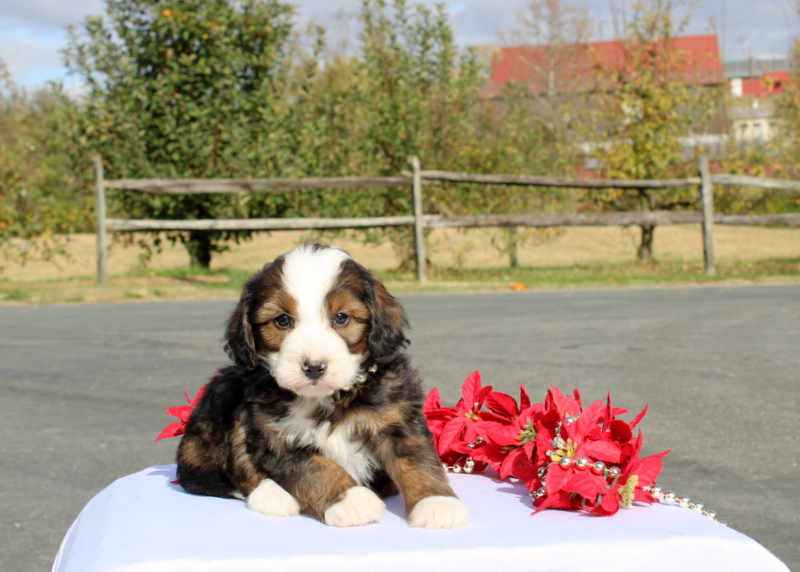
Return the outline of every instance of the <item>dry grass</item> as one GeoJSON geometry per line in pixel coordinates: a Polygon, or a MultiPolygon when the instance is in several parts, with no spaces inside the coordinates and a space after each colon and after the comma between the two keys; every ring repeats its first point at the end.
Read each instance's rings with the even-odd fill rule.
{"type": "MultiPolygon", "coordinates": [[[[234,298],[242,278],[301,242],[309,235],[305,232],[276,232],[259,235],[214,258],[210,275],[176,271],[188,267],[188,257],[183,247],[168,245],[143,267],[138,248],[114,244],[109,259],[110,284],[100,287],[94,286],[95,252],[93,235],[70,236],[67,249],[71,258],[53,263],[35,261],[23,266],[6,263],[0,278],[0,295],[5,303],[94,302],[143,299],[234,298]]],[[[577,227],[543,233],[531,231],[529,242],[519,249],[519,265],[529,271],[561,269],[573,277],[575,267],[605,268],[612,274],[627,274],[630,268],[641,268],[634,260],[638,229],[618,227],[577,227]]],[[[421,290],[446,291],[507,288],[507,277],[491,270],[508,268],[508,256],[493,245],[504,239],[503,230],[474,229],[466,231],[448,230],[432,232],[428,240],[429,259],[434,266],[433,281],[421,290]],[[467,269],[485,270],[487,274],[471,276],[467,269]]],[[[715,253],[718,266],[750,264],[744,281],[758,280],[758,263],[771,260],[790,261],[781,267],[779,280],[800,280],[794,261],[800,261],[800,229],[716,226],[715,231],[715,253]]],[[[702,246],[699,225],[660,226],[656,231],[655,256],[661,274],[683,270],[694,272],[702,262],[702,246]]],[[[357,239],[342,237],[331,241],[346,249],[362,264],[384,274],[394,291],[421,291],[409,276],[389,272],[398,266],[399,260],[391,245],[363,245],[357,239]]],[[[563,277],[544,283],[544,287],[563,287],[572,278],[563,277]]],[[[656,276],[653,283],[675,282],[656,276]]],[[[590,285],[602,285],[589,278],[590,285]]],[[[543,287],[529,282],[529,287],[543,287]]]]}

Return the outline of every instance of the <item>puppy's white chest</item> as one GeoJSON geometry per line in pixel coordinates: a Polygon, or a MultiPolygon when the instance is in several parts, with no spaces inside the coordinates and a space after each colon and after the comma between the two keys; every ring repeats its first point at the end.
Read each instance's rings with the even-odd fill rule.
{"type": "Polygon", "coordinates": [[[334,461],[344,468],[360,485],[366,485],[370,480],[375,468],[375,460],[361,442],[353,438],[354,430],[352,421],[340,423],[333,427],[329,421],[320,422],[310,417],[319,407],[319,401],[315,399],[299,399],[292,407],[288,415],[275,425],[283,438],[297,446],[312,446],[317,448],[322,455],[334,461]]]}

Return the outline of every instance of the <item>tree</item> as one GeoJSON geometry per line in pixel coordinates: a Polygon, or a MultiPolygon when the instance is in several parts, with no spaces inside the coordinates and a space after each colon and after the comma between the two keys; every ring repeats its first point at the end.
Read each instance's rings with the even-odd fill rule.
{"type": "MultiPolygon", "coordinates": [[[[320,74],[315,93],[319,111],[325,110],[324,121],[315,123],[330,128],[326,137],[335,139],[330,148],[339,150],[340,162],[362,174],[395,175],[408,168],[408,157],[418,154],[426,164],[442,168],[454,167],[461,160],[463,147],[473,140],[475,112],[481,80],[478,61],[472,49],[459,54],[453,39],[453,33],[442,5],[432,8],[419,4],[410,9],[405,0],[363,0],[361,41],[357,55],[329,60],[320,74]]],[[[408,188],[388,188],[349,195],[352,205],[358,205],[362,213],[375,216],[409,214],[411,203],[408,188]]],[[[376,240],[389,236],[404,263],[413,262],[412,234],[408,229],[395,228],[369,232],[369,237],[376,240]]],[[[426,190],[426,210],[435,212],[454,203],[451,189],[432,187],[426,190]]]]}
{"type": "MultiPolygon", "coordinates": [[[[82,148],[101,154],[109,177],[143,178],[156,177],[189,178],[277,176],[291,159],[292,147],[285,145],[283,123],[289,111],[286,90],[291,64],[291,7],[277,0],[107,0],[106,20],[98,16],[86,18],[81,29],[73,27],[65,54],[68,67],[85,80],[88,91],[80,120],[82,148]]],[[[128,192],[116,193],[110,208],[133,217],[199,219],[247,216],[250,204],[277,214],[281,209],[281,198],[251,198],[225,194],[168,196],[128,192]]],[[[168,234],[169,240],[182,242],[189,252],[192,264],[208,268],[213,253],[224,249],[224,239],[239,238],[239,234],[194,231],[168,234]]],[[[158,246],[160,238],[152,236],[153,243],[158,246]]]]}
{"type": "MultiPolygon", "coordinates": [[[[630,20],[623,22],[623,33],[616,42],[614,58],[595,64],[595,87],[585,107],[589,112],[586,134],[592,145],[590,154],[601,163],[605,175],[610,178],[639,179],[663,178],[688,175],[694,164],[684,160],[685,138],[695,129],[702,130],[715,108],[716,93],[708,88],[690,86],[685,75],[694,67],[687,55],[675,46],[675,39],[689,22],[690,14],[676,22],[676,10],[690,6],[689,0],[647,0],[633,5],[630,20]]],[[[585,194],[587,199],[603,208],[619,210],[663,210],[693,207],[696,202],[688,188],[683,191],[592,191],[585,194]]],[[[655,225],[641,225],[641,238],[636,257],[643,261],[652,261],[655,225]]]]}
{"type": "Polygon", "coordinates": [[[567,145],[571,139],[570,123],[575,114],[575,106],[579,104],[585,78],[579,65],[585,58],[586,44],[594,33],[586,7],[562,0],[530,0],[525,9],[517,15],[518,27],[501,36],[502,42],[509,47],[508,56],[515,59],[515,66],[530,99],[530,114],[548,131],[549,139],[559,146],[567,145]]]}
{"type": "Polygon", "coordinates": [[[72,144],[72,119],[76,112],[76,107],[59,84],[51,84],[30,94],[16,85],[0,60],[0,252],[3,258],[23,262],[34,256],[50,259],[63,252],[63,240],[58,235],[87,230],[91,224],[90,194],[86,190],[88,160],[83,160],[72,144]]]}
{"type": "MultiPolygon", "coordinates": [[[[790,178],[800,178],[800,56],[800,40],[796,39],[793,44],[791,54],[790,80],[780,99],[777,114],[779,119],[780,137],[776,138],[776,155],[782,164],[781,169],[790,178]]],[[[800,1],[797,2],[797,10],[800,15],[800,1]]]]}

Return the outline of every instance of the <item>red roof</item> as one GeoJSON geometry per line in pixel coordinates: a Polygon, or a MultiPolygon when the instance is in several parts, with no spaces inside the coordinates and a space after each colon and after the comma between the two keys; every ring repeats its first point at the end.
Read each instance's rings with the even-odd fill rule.
{"type": "MultiPolygon", "coordinates": [[[[764,73],[760,77],[750,78],[742,78],[738,80],[729,80],[729,86],[735,81],[741,81],[741,92],[733,95],[761,97],[769,96],[782,92],[786,84],[789,80],[789,71],[774,71],[764,73]]],[[[732,93],[734,88],[731,88],[732,93]]]]}
{"type": "MultiPolygon", "coordinates": [[[[632,66],[633,44],[615,40],[581,44],[570,44],[557,51],[551,51],[547,45],[508,47],[499,49],[499,56],[494,60],[487,95],[492,96],[500,95],[506,82],[515,80],[525,85],[530,93],[541,93],[547,90],[548,76],[552,77],[556,91],[571,91],[588,89],[596,85],[598,76],[592,74],[598,70],[607,71],[609,80],[613,80],[632,66]],[[553,74],[547,73],[552,68],[553,74]]],[[[670,49],[680,56],[674,60],[686,82],[693,85],[719,84],[724,82],[723,70],[716,34],[674,37],[670,39],[670,49]]]]}

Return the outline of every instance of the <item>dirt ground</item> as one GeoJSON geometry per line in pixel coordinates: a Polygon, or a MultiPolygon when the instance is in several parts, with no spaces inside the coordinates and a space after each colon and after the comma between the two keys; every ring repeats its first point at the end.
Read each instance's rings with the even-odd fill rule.
{"type": "MultiPolygon", "coordinates": [[[[605,263],[623,263],[634,259],[639,229],[624,227],[572,227],[564,229],[528,232],[528,241],[519,248],[519,265],[530,267],[560,267],[578,264],[605,263]]],[[[800,257],[800,228],[736,227],[717,225],[714,237],[715,256],[718,263],[800,257]]],[[[449,229],[433,231],[427,239],[428,256],[433,264],[443,267],[487,268],[509,266],[508,257],[494,244],[502,244],[506,234],[498,229],[475,229],[464,231],[449,229]]],[[[67,251],[71,259],[52,262],[32,261],[23,266],[0,260],[3,267],[0,279],[16,282],[31,282],[95,276],[96,269],[95,238],[93,234],[79,234],[68,237],[67,251]]],[[[211,268],[226,268],[253,271],[302,242],[310,234],[305,231],[261,233],[239,245],[232,245],[231,251],[215,256],[211,268]]],[[[701,231],[698,225],[658,226],[655,237],[654,257],[662,261],[695,263],[703,259],[701,231]]],[[[394,268],[399,264],[398,256],[388,242],[378,246],[364,245],[354,238],[327,239],[323,237],[323,242],[331,242],[348,250],[354,258],[366,266],[378,270],[394,268]]],[[[116,277],[141,273],[140,248],[113,243],[108,262],[109,276],[116,277]]],[[[182,246],[172,246],[168,244],[163,251],[153,256],[147,268],[159,270],[188,266],[188,256],[182,246]]]]}

